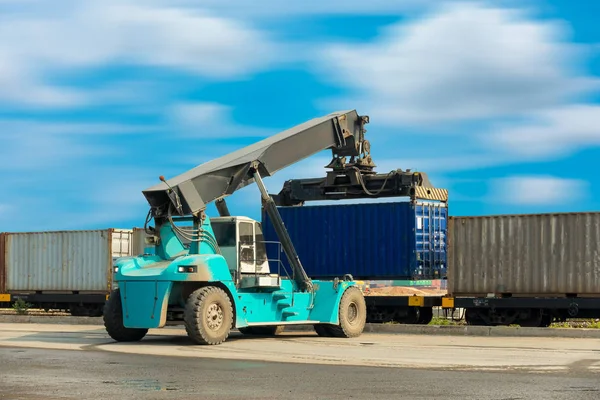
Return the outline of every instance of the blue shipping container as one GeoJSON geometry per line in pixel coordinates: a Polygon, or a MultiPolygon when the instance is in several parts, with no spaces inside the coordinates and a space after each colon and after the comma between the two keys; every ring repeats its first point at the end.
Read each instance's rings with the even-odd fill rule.
{"type": "MultiPolygon", "coordinates": [[[[446,257],[447,205],[432,203],[386,202],[382,203],[371,203],[315,206],[277,207],[293,242],[301,262],[310,278],[326,278],[341,277],[349,273],[356,279],[438,279],[446,276],[446,257]]],[[[269,260],[280,260],[287,270],[292,272],[279,244],[267,243],[267,252],[269,260]]],[[[265,242],[280,242],[267,214],[263,209],[262,222],[265,242]]],[[[272,263],[272,268],[276,269],[276,263],[272,263]]]]}

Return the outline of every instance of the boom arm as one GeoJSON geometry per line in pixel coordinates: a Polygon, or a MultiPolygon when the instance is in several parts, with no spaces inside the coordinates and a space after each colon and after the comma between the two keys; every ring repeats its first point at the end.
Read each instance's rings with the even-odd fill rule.
{"type": "Polygon", "coordinates": [[[339,165],[345,162],[345,157],[351,157],[357,167],[364,169],[373,168],[369,156],[364,156],[368,143],[364,139],[364,126],[368,121],[368,117],[359,116],[355,110],[332,113],[323,117],[313,119],[242,149],[199,166],[187,172],[166,181],[167,185],[159,184],[142,192],[151,206],[154,217],[164,217],[172,209],[175,215],[199,214],[210,202],[221,199],[250,184],[255,180],[250,170],[254,164],[258,165],[258,173],[263,177],[272,175],[276,172],[288,166],[323,150],[331,149],[333,155],[332,166],[339,165]]]}

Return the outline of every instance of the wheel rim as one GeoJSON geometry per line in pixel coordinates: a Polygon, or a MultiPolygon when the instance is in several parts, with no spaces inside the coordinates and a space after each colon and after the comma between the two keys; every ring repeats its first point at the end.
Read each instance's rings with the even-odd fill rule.
{"type": "Polygon", "coordinates": [[[355,302],[351,302],[348,307],[348,312],[347,319],[349,323],[353,323],[357,320],[358,316],[358,307],[356,303],[355,302]]]}
{"type": "Polygon", "coordinates": [[[218,330],[221,326],[223,322],[223,311],[221,307],[217,303],[213,303],[207,308],[206,320],[208,328],[212,330],[218,330]]]}

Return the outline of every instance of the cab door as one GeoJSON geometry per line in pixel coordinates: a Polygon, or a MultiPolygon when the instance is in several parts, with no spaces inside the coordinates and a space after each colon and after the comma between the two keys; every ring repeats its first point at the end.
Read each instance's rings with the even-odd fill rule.
{"type": "Polygon", "coordinates": [[[243,274],[252,274],[256,273],[256,256],[254,224],[250,222],[240,221],[238,224],[238,247],[240,267],[240,272],[243,274]]]}

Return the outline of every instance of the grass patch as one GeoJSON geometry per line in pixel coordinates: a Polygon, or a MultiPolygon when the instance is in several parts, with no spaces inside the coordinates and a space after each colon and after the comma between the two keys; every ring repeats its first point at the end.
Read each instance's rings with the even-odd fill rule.
{"type": "Polygon", "coordinates": [[[429,324],[430,325],[443,326],[447,326],[451,325],[451,321],[445,318],[435,317],[434,317],[429,324]]]}
{"type": "Polygon", "coordinates": [[[13,304],[12,307],[14,311],[15,311],[17,315],[24,315],[28,314],[29,310],[32,306],[32,304],[28,303],[19,297],[13,304]]]}
{"type": "Polygon", "coordinates": [[[441,326],[453,326],[462,325],[465,323],[462,321],[454,321],[450,319],[441,317],[433,317],[432,321],[428,324],[430,325],[441,326]]]}
{"type": "Polygon", "coordinates": [[[575,329],[579,328],[596,329],[600,329],[600,319],[573,319],[575,320],[570,320],[566,322],[558,322],[550,324],[550,328],[571,328],[575,329]]]}

